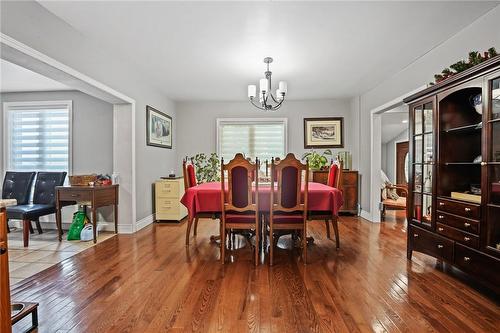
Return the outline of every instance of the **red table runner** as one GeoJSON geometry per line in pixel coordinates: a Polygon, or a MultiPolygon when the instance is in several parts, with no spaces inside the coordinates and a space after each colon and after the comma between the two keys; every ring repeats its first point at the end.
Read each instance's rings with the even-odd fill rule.
{"type": "MultiPolygon", "coordinates": [[[[196,213],[211,212],[221,212],[221,186],[220,182],[208,182],[187,189],[181,200],[182,204],[187,207],[189,214],[189,218],[192,219],[196,213]]],[[[308,190],[308,209],[311,211],[330,211],[336,216],[340,208],[343,204],[343,197],[342,193],[339,189],[330,187],[320,183],[310,182],[308,190]]],[[[259,211],[270,211],[270,185],[259,184],[259,211]]]]}

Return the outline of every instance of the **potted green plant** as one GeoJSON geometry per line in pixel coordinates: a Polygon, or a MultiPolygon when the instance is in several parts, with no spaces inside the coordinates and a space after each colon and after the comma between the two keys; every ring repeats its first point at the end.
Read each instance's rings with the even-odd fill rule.
{"type": "Polygon", "coordinates": [[[311,170],[322,170],[326,168],[327,168],[328,161],[333,155],[332,150],[328,149],[321,154],[317,152],[314,150],[312,150],[303,154],[302,159],[307,161],[311,170]]]}
{"type": "Polygon", "coordinates": [[[196,176],[198,183],[213,182],[220,181],[220,160],[216,153],[212,153],[208,156],[204,153],[199,153],[190,158],[195,168],[196,176]]]}

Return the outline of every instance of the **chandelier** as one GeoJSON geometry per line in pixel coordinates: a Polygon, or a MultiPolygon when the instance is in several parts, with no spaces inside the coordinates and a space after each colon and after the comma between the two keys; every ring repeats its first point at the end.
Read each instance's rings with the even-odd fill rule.
{"type": "Polygon", "coordinates": [[[267,111],[274,111],[278,110],[281,106],[285,98],[287,91],[287,83],[284,81],[280,81],[275,95],[272,94],[271,89],[272,82],[271,81],[272,72],[269,69],[269,64],[273,62],[273,58],[269,57],[265,57],[263,62],[267,64],[267,71],[263,74],[265,74],[265,78],[260,79],[259,84],[259,94],[258,92],[259,103],[256,102],[257,93],[257,89],[256,85],[248,85],[248,96],[252,105],[259,109],[267,111]]]}

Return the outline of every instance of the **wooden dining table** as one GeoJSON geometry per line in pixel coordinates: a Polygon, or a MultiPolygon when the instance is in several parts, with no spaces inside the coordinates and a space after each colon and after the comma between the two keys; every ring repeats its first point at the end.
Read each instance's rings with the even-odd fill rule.
{"type": "MultiPolygon", "coordinates": [[[[204,213],[221,213],[222,208],[221,203],[221,182],[207,182],[187,189],[180,201],[188,209],[188,230],[197,214],[204,213]]],[[[313,182],[309,182],[308,187],[308,210],[312,212],[325,212],[333,216],[337,216],[341,206],[343,205],[343,196],[341,190],[319,183],[313,182]]],[[[270,211],[270,199],[271,187],[270,183],[259,183],[258,192],[258,199],[259,211],[265,213],[270,211]]]]}

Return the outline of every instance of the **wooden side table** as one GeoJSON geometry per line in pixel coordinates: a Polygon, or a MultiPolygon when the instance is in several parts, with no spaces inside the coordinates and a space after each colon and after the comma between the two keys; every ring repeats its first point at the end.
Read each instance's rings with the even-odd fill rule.
{"type": "Polygon", "coordinates": [[[93,240],[95,244],[97,241],[97,208],[112,205],[114,206],[114,215],[115,233],[118,233],[118,212],[119,190],[119,185],[108,185],[104,186],[62,186],[56,187],[56,220],[59,236],[59,241],[61,241],[63,233],[62,229],[61,212],[61,207],[77,203],[91,206],[91,221],[93,224],[93,240]]]}

